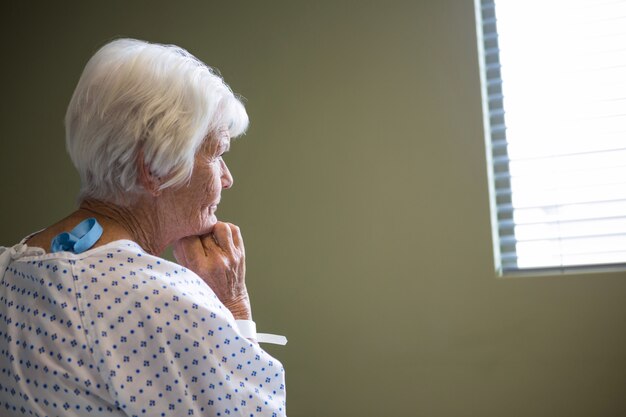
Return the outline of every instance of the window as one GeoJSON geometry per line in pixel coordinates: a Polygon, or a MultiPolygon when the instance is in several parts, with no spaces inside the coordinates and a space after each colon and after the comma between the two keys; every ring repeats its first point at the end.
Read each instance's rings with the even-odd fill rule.
{"type": "Polygon", "coordinates": [[[497,269],[500,275],[533,272],[558,272],[584,270],[626,269],[626,1],[604,0],[476,0],[485,126],[490,174],[494,241],[497,269]]]}

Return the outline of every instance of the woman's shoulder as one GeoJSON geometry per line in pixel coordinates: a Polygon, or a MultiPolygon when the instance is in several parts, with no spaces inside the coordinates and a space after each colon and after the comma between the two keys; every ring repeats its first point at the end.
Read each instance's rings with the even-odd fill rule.
{"type": "Polygon", "coordinates": [[[97,248],[91,255],[74,264],[73,274],[77,289],[77,300],[80,311],[85,317],[85,323],[97,339],[107,339],[129,329],[152,335],[161,334],[167,338],[180,337],[180,333],[196,329],[202,329],[206,332],[212,332],[234,326],[234,319],[229,311],[219,300],[213,291],[197,274],[182,266],[164,259],[146,253],[131,242],[120,242],[116,245],[97,248]]]}
{"type": "Polygon", "coordinates": [[[141,283],[158,282],[160,286],[166,283],[174,287],[178,283],[197,284],[203,282],[201,278],[185,267],[173,262],[146,252],[135,242],[128,240],[118,240],[86,251],[77,255],[69,253],[60,256],[65,256],[74,265],[76,274],[85,273],[90,274],[90,269],[106,282],[113,281],[127,281],[133,283],[141,283]]]}
{"type": "Polygon", "coordinates": [[[86,256],[70,261],[73,265],[74,279],[83,293],[82,298],[91,299],[95,296],[106,303],[122,299],[126,302],[149,304],[164,303],[165,308],[169,305],[187,305],[192,308],[221,309],[221,304],[212,290],[197,274],[181,265],[145,252],[139,245],[131,241],[117,241],[85,252],[86,256]]]}
{"type": "Polygon", "coordinates": [[[65,251],[50,253],[39,251],[24,251],[13,259],[16,270],[43,276],[53,275],[61,272],[73,281],[78,292],[87,294],[96,291],[112,294],[121,291],[126,298],[143,297],[146,291],[156,294],[173,293],[184,296],[196,294],[202,297],[215,297],[213,291],[197,274],[181,265],[146,252],[136,242],[122,239],[110,242],[85,251],[79,254],[65,251]]]}

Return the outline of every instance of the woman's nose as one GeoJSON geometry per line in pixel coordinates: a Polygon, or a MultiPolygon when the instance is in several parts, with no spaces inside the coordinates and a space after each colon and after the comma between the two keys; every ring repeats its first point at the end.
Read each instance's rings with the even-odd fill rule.
{"type": "Polygon", "coordinates": [[[224,189],[228,189],[232,187],[234,181],[232,176],[225,162],[222,159],[222,174],[221,176],[222,186],[224,189]]]}

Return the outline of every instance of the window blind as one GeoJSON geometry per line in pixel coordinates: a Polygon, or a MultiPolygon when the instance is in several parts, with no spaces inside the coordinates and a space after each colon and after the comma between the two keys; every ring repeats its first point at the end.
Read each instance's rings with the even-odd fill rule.
{"type": "Polygon", "coordinates": [[[500,274],[537,270],[563,271],[577,269],[626,269],[626,1],[605,0],[477,0],[478,34],[489,167],[496,263],[500,274]]]}

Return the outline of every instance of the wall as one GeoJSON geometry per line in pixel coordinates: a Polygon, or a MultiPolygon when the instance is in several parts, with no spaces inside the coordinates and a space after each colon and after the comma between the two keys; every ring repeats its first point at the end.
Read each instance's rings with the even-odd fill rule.
{"type": "Polygon", "coordinates": [[[291,417],[327,416],[626,416],[626,273],[530,278],[496,279],[493,270],[473,3],[467,0],[381,2],[120,2],[24,2],[2,5],[3,93],[0,169],[4,192],[0,222],[0,242],[7,245],[71,212],[79,184],[63,146],[62,115],[88,56],[106,41],[121,35],[181,45],[220,70],[235,91],[245,96],[252,123],[248,135],[235,143],[227,160],[235,177],[235,187],[224,195],[219,216],[242,226],[248,254],[248,283],[260,331],[285,333],[291,342],[285,347],[267,347],[287,368],[288,412],[291,417]]]}

